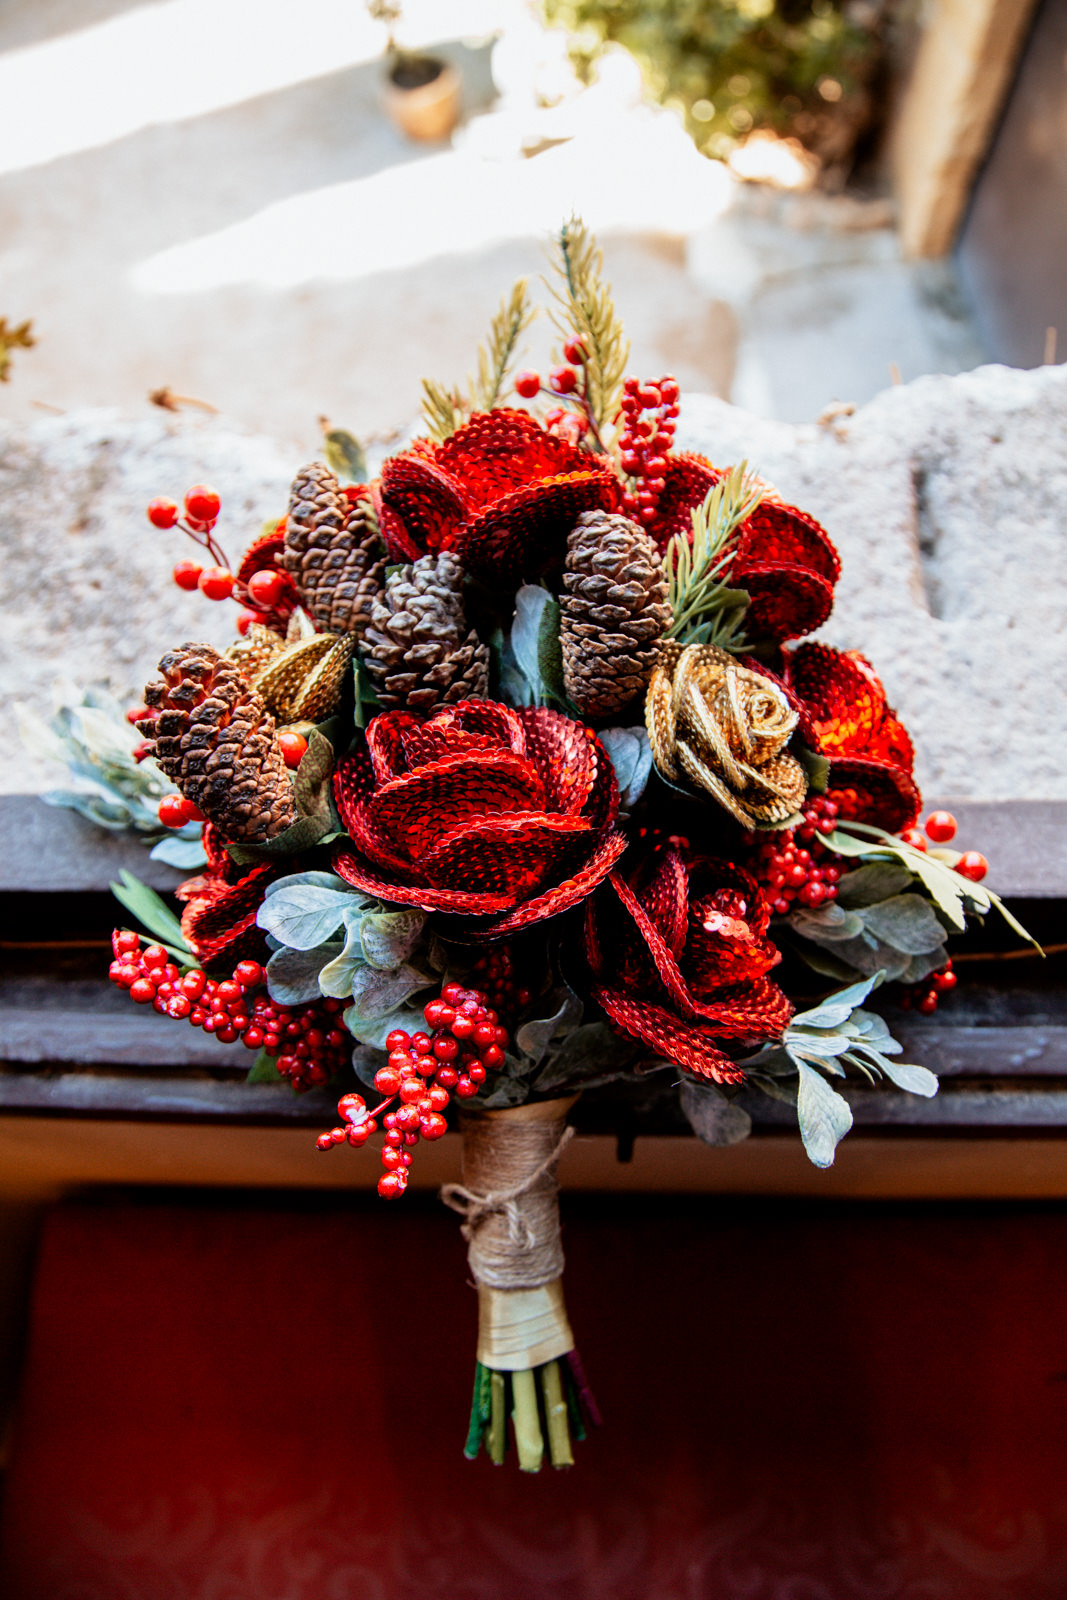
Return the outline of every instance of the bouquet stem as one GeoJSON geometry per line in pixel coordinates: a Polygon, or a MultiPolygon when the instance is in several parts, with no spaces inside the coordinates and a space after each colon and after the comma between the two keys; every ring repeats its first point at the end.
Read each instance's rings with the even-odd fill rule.
{"type": "Polygon", "coordinates": [[[575,1348],[563,1298],[556,1163],[571,1135],[565,1121],[574,1097],[481,1114],[464,1120],[463,1184],[446,1185],[441,1198],[465,1217],[463,1232],[469,1246],[468,1259],[479,1293],[478,1357],[465,1455],[474,1460],[483,1445],[494,1464],[505,1459],[510,1413],[520,1470],[539,1471],[547,1453],[553,1467],[573,1466],[572,1438],[584,1439],[587,1425],[601,1421],[575,1348]]]}

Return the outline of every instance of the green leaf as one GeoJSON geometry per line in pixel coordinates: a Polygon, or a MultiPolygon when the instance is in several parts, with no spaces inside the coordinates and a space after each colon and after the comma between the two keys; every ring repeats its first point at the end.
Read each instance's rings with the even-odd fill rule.
{"type": "Polygon", "coordinates": [[[184,871],[198,871],[207,865],[207,857],[199,835],[192,838],[173,836],[165,838],[155,845],[149,854],[151,859],[184,871]]]}
{"type": "Polygon", "coordinates": [[[313,949],[305,950],[283,947],[271,956],[265,969],[270,997],[276,1004],[289,1006],[302,1005],[320,998],[322,992],[320,974],[324,967],[341,949],[340,941],[321,944],[313,949]]]}
{"type": "Polygon", "coordinates": [[[834,902],[816,908],[794,907],[788,918],[789,926],[802,938],[822,944],[832,945],[848,940],[852,940],[862,935],[864,925],[861,917],[834,902]]]}
{"type": "Polygon", "coordinates": [[[939,1081],[935,1074],[922,1066],[891,1061],[879,1051],[870,1048],[867,1053],[874,1057],[876,1064],[898,1088],[927,1098],[935,1097],[939,1090],[939,1081]]]}
{"type": "Polygon", "coordinates": [[[904,893],[870,906],[863,913],[864,928],[879,940],[908,955],[924,954],[941,948],[944,938],[944,929],[927,901],[917,893],[904,893]]]}
{"type": "Polygon", "coordinates": [[[797,1103],[798,1120],[803,1143],[809,1158],[816,1167],[827,1168],[833,1164],[837,1145],[852,1127],[853,1117],[849,1103],[831,1087],[817,1070],[798,1058],[796,1062],[799,1076],[797,1103]]]}
{"type": "Polygon", "coordinates": [[[544,694],[540,663],[540,644],[543,619],[554,602],[549,592],[539,585],[523,585],[516,594],[514,615],[509,642],[514,661],[529,689],[533,704],[544,703],[544,694]]]}
{"type": "Polygon", "coordinates": [[[750,1135],[752,1124],[750,1115],[714,1085],[684,1075],[680,1088],[680,1101],[683,1112],[693,1130],[702,1141],[714,1147],[726,1147],[742,1141],[750,1135]]]}
{"type": "Polygon", "coordinates": [[[536,1067],[542,1061],[553,1039],[567,1035],[581,1024],[584,1009],[581,999],[566,985],[562,985],[551,997],[558,1003],[554,1013],[546,1017],[526,1022],[517,1030],[514,1041],[518,1054],[536,1067]]]}
{"type": "Polygon", "coordinates": [[[264,900],[257,915],[257,925],[289,948],[305,951],[314,949],[326,943],[340,928],[348,911],[361,908],[352,891],[340,891],[305,883],[293,883],[291,879],[283,879],[264,900]]]}
{"type": "Polygon", "coordinates": [[[364,916],[360,925],[360,935],[363,958],[368,966],[381,970],[392,970],[402,965],[421,942],[427,918],[426,913],[416,908],[407,908],[399,910],[370,912],[364,916]]]}
{"type": "Polygon", "coordinates": [[[807,1027],[824,1028],[835,1027],[846,1021],[854,1009],[861,1005],[876,985],[878,975],[873,975],[831,996],[809,1011],[797,1014],[789,1026],[790,1030],[807,1027]]]}
{"type": "Polygon", "coordinates": [[[862,908],[888,899],[904,890],[913,880],[911,872],[902,865],[887,861],[876,861],[852,870],[842,876],[838,883],[837,904],[849,909],[862,908]]]}
{"type": "Polygon", "coordinates": [[[830,758],[811,750],[801,742],[792,747],[807,775],[809,789],[816,793],[824,793],[827,787],[830,769],[830,758]]]}
{"type": "Polygon", "coordinates": [[[341,483],[360,484],[367,480],[367,465],[364,451],[358,440],[348,431],[341,429],[332,429],[324,434],[324,452],[328,465],[341,483]]]}
{"type": "Polygon", "coordinates": [[[156,893],[127,870],[123,868],[120,872],[121,883],[110,883],[111,891],[119,901],[142,925],[152,935],[170,947],[184,954],[184,958],[195,958],[182,933],[180,921],[156,893]]]}
{"type": "Polygon", "coordinates": [[[550,596],[548,604],[542,610],[537,639],[537,667],[545,698],[560,704],[567,704],[567,699],[564,684],[564,673],[561,640],[561,608],[558,601],[550,596]]]}
{"type": "Polygon", "coordinates": [[[637,804],[645,790],[652,767],[652,753],[646,729],[642,726],[630,728],[608,728],[598,735],[614,766],[620,793],[620,808],[630,810],[637,804]]]}
{"type": "Polygon", "coordinates": [[[246,1084],[267,1084],[280,1087],[286,1084],[287,1080],[279,1073],[275,1058],[271,1057],[265,1050],[261,1050],[257,1055],[252,1067],[245,1080],[246,1084]]]}
{"type": "Polygon", "coordinates": [[[406,964],[391,972],[381,972],[363,965],[355,972],[352,984],[353,1018],[348,1024],[352,1031],[357,1032],[352,1021],[372,1022],[397,1009],[414,993],[436,984],[438,979],[406,964]]]}

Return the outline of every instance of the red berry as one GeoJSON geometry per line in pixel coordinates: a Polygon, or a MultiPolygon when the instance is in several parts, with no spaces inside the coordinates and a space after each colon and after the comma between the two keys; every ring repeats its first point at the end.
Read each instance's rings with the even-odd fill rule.
{"type": "Polygon", "coordinates": [[[150,522],[159,529],[168,529],[174,525],[178,517],[178,506],[174,501],[161,497],[153,500],[147,508],[147,515],[150,522]]]}
{"type": "Polygon", "coordinates": [[[378,1180],[377,1189],[380,1196],[386,1199],[398,1198],[403,1192],[406,1183],[397,1172],[387,1172],[378,1180]]]}
{"type": "Polygon", "coordinates": [[[916,1003],[916,1009],[921,1013],[925,1015],[933,1014],[937,1010],[938,1004],[938,1000],[936,992],[932,990],[923,994],[916,1003]]]}
{"type": "Polygon", "coordinates": [[[514,386],[516,391],[520,397],[530,399],[536,397],[540,390],[541,382],[539,374],[532,370],[523,370],[516,375],[514,386]]]}
{"type": "Polygon", "coordinates": [[[918,828],[911,828],[904,831],[900,836],[903,841],[914,849],[925,852],[927,848],[926,838],[918,828]]]}
{"type": "Polygon", "coordinates": [[[476,1028],[476,1024],[473,1018],[461,1013],[455,1016],[451,1030],[456,1040],[465,1041],[473,1038],[476,1028]]]}
{"type": "Polygon", "coordinates": [[[473,1083],[479,1086],[486,1081],[487,1074],[485,1066],[473,1062],[467,1069],[467,1075],[473,1083]]]}
{"type": "Polygon", "coordinates": [[[576,365],[582,364],[587,356],[583,341],[579,338],[572,338],[563,345],[563,353],[566,360],[576,365]]]}
{"type": "Polygon", "coordinates": [[[978,851],[967,851],[961,857],[954,868],[957,873],[974,882],[979,882],[986,876],[989,866],[987,859],[978,851]]]}
{"type": "Polygon", "coordinates": [[[320,1134],[316,1140],[316,1147],[321,1151],[330,1150],[333,1146],[334,1142],[330,1133],[320,1134]]]}
{"type": "Polygon", "coordinates": [[[173,579],[177,586],[186,591],[192,591],[197,589],[203,570],[199,564],[190,560],[185,560],[177,563],[173,569],[173,579]]]}
{"type": "MultiPolygon", "coordinates": [[[[419,1113],[414,1103],[403,1104],[395,1114],[395,1126],[405,1132],[415,1131],[419,1124],[419,1113]]],[[[421,1097],[421,1085],[420,1087],[420,1099],[421,1097]]]]}
{"type": "Polygon", "coordinates": [[[956,987],[958,979],[955,972],[950,969],[943,972],[936,973],[931,980],[935,989],[940,993],[949,991],[956,987]]]}
{"type": "Polygon", "coordinates": [[[365,1144],[369,1139],[371,1130],[365,1123],[349,1126],[347,1135],[349,1144],[357,1148],[365,1144]]]}
{"type": "Polygon", "coordinates": [[[250,627],[254,624],[258,624],[261,620],[260,614],[253,610],[246,608],[239,611],[236,621],[237,631],[242,637],[246,635],[250,627]]]}
{"type": "Polygon", "coordinates": [[[481,1058],[482,1064],[488,1070],[498,1070],[504,1063],[504,1052],[494,1044],[482,1052],[481,1058]]]}
{"type": "Polygon", "coordinates": [[[955,837],[958,825],[954,816],[946,810],[939,810],[930,814],[925,823],[925,831],[929,838],[936,843],[941,844],[947,843],[955,837]]]}
{"type": "Polygon", "coordinates": [[[403,1075],[413,1070],[415,1059],[409,1050],[403,1049],[397,1049],[390,1052],[387,1061],[387,1066],[394,1068],[403,1075]]]}
{"type": "Polygon", "coordinates": [[[220,508],[220,498],[215,490],[205,485],[194,485],[187,493],[184,500],[185,510],[188,516],[195,521],[210,524],[217,519],[220,508]]]}
{"type": "Polygon", "coordinates": [[[348,1093],[341,1097],[337,1105],[338,1114],[345,1123],[353,1123],[363,1121],[366,1109],[366,1105],[362,1096],[354,1093],[348,1093]]]}
{"type": "Polygon", "coordinates": [[[410,1035],[403,1030],[398,1029],[391,1032],[387,1037],[385,1043],[387,1051],[407,1049],[410,1044],[410,1035]]]}
{"type": "Polygon", "coordinates": [[[247,590],[251,601],[262,609],[269,610],[275,607],[286,591],[287,583],[286,576],[275,568],[266,568],[253,573],[247,583],[247,590]]]}
{"type": "Polygon", "coordinates": [[[415,1104],[425,1092],[423,1081],[416,1077],[407,1077],[400,1083],[399,1096],[403,1105],[415,1104]]]}
{"type": "Polygon", "coordinates": [[[450,1096],[446,1088],[435,1083],[429,1088],[427,1096],[431,1109],[435,1111],[444,1111],[449,1104],[450,1096]]]}
{"type": "Polygon", "coordinates": [[[131,998],[138,1004],[150,1003],[155,1000],[156,992],[155,986],[148,978],[139,978],[130,985],[129,992],[131,998]]]}
{"type": "Polygon", "coordinates": [[[296,768],[299,764],[308,747],[306,739],[300,734],[293,732],[286,732],[278,735],[277,742],[286,764],[290,768],[296,768]]]}
{"type": "Polygon", "coordinates": [[[432,1141],[441,1138],[447,1131],[447,1121],[439,1112],[431,1111],[421,1117],[419,1128],[421,1135],[424,1139],[432,1141]]]}
{"type": "Polygon", "coordinates": [[[237,964],[234,970],[233,977],[235,981],[244,986],[248,987],[257,986],[263,982],[263,970],[259,963],[248,959],[237,964]]]}
{"type": "Polygon", "coordinates": [[[817,907],[823,903],[827,896],[827,891],[824,885],[818,881],[810,881],[800,891],[797,897],[802,903],[812,908],[817,907]]]}
{"type": "Polygon", "coordinates": [[[470,1098],[477,1094],[478,1090],[478,1086],[467,1075],[463,1075],[458,1078],[454,1091],[457,1096],[461,1098],[470,1098]]]}
{"type": "Polygon", "coordinates": [[[159,820],[167,828],[180,828],[185,825],[186,819],[183,806],[183,797],[179,795],[167,795],[160,801],[158,809],[159,820]]]}
{"type": "MultiPolygon", "coordinates": [[[[148,968],[165,968],[169,962],[166,950],[161,945],[153,944],[144,949],[141,957],[142,965],[148,968]]],[[[163,974],[159,974],[160,979],[163,974]]]]}
{"type": "Polygon", "coordinates": [[[114,937],[114,945],[117,952],[131,953],[140,949],[140,936],[130,930],[118,931],[114,937]]]}
{"type": "Polygon", "coordinates": [[[404,1164],[403,1157],[401,1150],[392,1146],[388,1146],[382,1150],[381,1157],[382,1165],[389,1169],[394,1169],[404,1164]]]}
{"type": "Polygon", "coordinates": [[[559,394],[570,394],[576,389],[578,380],[577,374],[572,366],[560,366],[553,369],[550,374],[550,385],[553,391],[559,394]]]}
{"type": "Polygon", "coordinates": [[[445,1065],[438,1068],[434,1081],[444,1089],[449,1090],[454,1088],[460,1075],[455,1067],[445,1065]]]}
{"type": "Polygon", "coordinates": [[[209,599],[219,601],[229,598],[234,586],[235,580],[233,575],[228,569],[216,566],[205,569],[201,574],[198,585],[202,593],[209,599]]]}

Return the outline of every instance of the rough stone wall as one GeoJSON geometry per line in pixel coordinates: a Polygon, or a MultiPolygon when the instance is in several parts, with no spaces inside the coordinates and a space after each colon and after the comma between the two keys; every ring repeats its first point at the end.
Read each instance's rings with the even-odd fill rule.
{"type": "MultiPolygon", "coordinates": [[[[1067,368],[1013,369],[988,367],[957,377],[927,377],[885,392],[855,414],[821,426],[767,422],[707,396],[685,397],[677,443],[726,465],[745,456],[785,497],[819,517],[839,546],[844,566],[835,612],[820,636],[839,646],[863,649],[879,670],[919,749],[918,778],[931,797],[1067,797],[1067,627],[1067,368]]],[[[81,683],[107,676],[122,699],[135,699],[164,649],[189,638],[226,643],[236,608],[182,593],[170,581],[170,566],[187,553],[179,534],[154,532],[143,509],[156,493],[180,496],[193,481],[213,482],[224,500],[219,537],[234,560],[263,521],[284,511],[289,481],[301,463],[280,445],[213,419],[155,416],[133,421],[95,410],[0,429],[0,609],[0,707],[6,751],[0,788],[11,793],[48,787],[58,776],[19,754],[11,703],[16,698],[47,712],[56,678],[81,683]]]]}

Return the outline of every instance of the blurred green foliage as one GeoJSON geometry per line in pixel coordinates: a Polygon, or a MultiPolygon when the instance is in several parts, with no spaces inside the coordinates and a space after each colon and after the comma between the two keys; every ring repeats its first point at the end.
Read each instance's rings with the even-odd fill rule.
{"type": "Polygon", "coordinates": [[[598,55],[612,42],[626,46],[640,63],[649,93],[684,116],[687,129],[702,152],[723,159],[752,130],[763,129],[798,138],[827,165],[848,164],[856,139],[870,121],[874,105],[871,88],[883,58],[883,0],[682,0],[544,0],[545,20],[572,33],[572,57],[580,74],[588,80],[598,55]]]}

